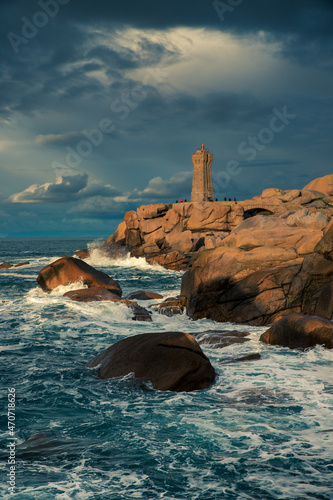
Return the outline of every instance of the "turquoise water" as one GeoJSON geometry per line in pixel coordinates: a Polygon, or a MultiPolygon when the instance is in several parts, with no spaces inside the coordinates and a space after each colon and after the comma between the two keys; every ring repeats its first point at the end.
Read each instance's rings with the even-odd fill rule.
{"type": "MultiPolygon", "coordinates": [[[[71,255],[78,249],[87,247],[88,240],[70,239],[0,239],[0,261],[15,263],[30,259],[30,266],[0,271],[0,339],[2,406],[3,415],[0,432],[1,483],[0,497],[18,499],[243,499],[333,499],[333,379],[332,370],[333,352],[320,347],[302,352],[262,344],[257,340],[265,329],[237,325],[237,329],[251,332],[251,342],[214,350],[208,343],[201,346],[220,376],[208,390],[189,393],[160,392],[129,377],[107,381],[98,379],[96,371],[86,369],[85,364],[103,349],[124,337],[151,331],[173,331],[200,332],[206,330],[235,329],[235,325],[219,324],[206,320],[194,322],[184,315],[170,318],[153,313],[153,323],[132,322],[130,313],[124,305],[112,303],[74,303],[61,295],[72,287],[63,287],[47,295],[35,283],[39,270],[62,254],[71,255]],[[16,447],[16,490],[11,496],[8,491],[8,443],[14,440],[16,447]],[[7,388],[15,388],[15,432],[12,438],[7,431],[7,388]],[[223,365],[225,361],[259,351],[261,360],[223,365]],[[45,434],[34,444],[21,444],[36,432],[45,434]]],[[[88,263],[118,279],[125,294],[138,289],[160,292],[166,296],[178,294],[182,274],[146,264],[142,259],[111,260],[95,252],[88,263]]]]}

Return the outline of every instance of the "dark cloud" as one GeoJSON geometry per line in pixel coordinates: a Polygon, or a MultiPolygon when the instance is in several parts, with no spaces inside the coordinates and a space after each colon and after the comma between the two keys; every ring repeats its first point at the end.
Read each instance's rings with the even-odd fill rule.
{"type": "MultiPolygon", "coordinates": [[[[331,0],[294,0],[282,4],[280,0],[243,0],[238,5],[223,13],[223,6],[229,2],[217,2],[202,0],[186,0],[182,2],[171,0],[157,3],[150,0],[143,0],[139,3],[133,0],[124,0],[120,2],[111,2],[104,0],[83,3],[79,0],[71,0],[65,5],[60,6],[58,14],[48,22],[46,26],[40,29],[34,40],[41,39],[49,34],[57,45],[64,46],[64,38],[68,41],[73,40],[73,33],[80,24],[85,26],[89,25],[108,26],[110,30],[124,26],[132,26],[145,29],[163,29],[177,27],[205,27],[231,32],[239,36],[265,32],[282,43],[291,44],[295,47],[305,45],[310,48],[314,44],[326,52],[332,49],[332,40],[333,6],[331,0]],[[72,27],[72,36],[66,28],[66,24],[72,27]]],[[[35,13],[41,9],[37,2],[28,4],[22,0],[16,0],[15,5],[7,0],[0,3],[4,21],[2,29],[5,37],[9,31],[20,34],[22,27],[22,15],[31,21],[35,13]]],[[[63,56],[70,57],[70,44],[67,50],[62,50],[63,56]]],[[[92,33],[88,31],[87,36],[93,37],[92,33]]],[[[160,44],[158,50],[164,50],[160,44]]],[[[84,29],[79,36],[84,36],[84,29]]],[[[7,50],[10,45],[7,39],[7,50]]],[[[141,48],[145,48],[143,41],[141,48]]]]}
{"type": "MultiPolygon", "coordinates": [[[[264,0],[240,1],[238,6],[223,13],[223,3],[228,4],[227,0],[223,2],[215,2],[216,10],[213,3],[205,0],[185,0],[181,2],[174,0],[156,3],[151,0],[143,0],[139,3],[133,0],[125,0],[115,3],[111,3],[107,0],[101,0],[97,2],[88,2],[83,6],[79,0],[71,0],[67,5],[62,7],[59,14],[83,22],[99,22],[122,23],[143,28],[168,28],[178,26],[184,26],[199,27],[203,26],[219,27],[223,23],[223,29],[232,29],[241,32],[252,32],[262,30],[279,33],[291,33],[297,30],[307,32],[313,36],[331,34],[330,20],[327,16],[332,13],[333,8],[330,0],[292,0],[283,5],[280,0],[264,0]],[[217,11],[222,12],[223,20],[218,15],[217,11]]],[[[33,11],[33,7],[29,6],[27,10],[33,11]]],[[[19,4],[24,5],[23,0],[19,4]]]]}
{"type": "Polygon", "coordinates": [[[85,139],[84,134],[83,136],[82,132],[75,131],[65,133],[61,134],[41,134],[35,137],[35,143],[43,146],[47,145],[64,146],[68,146],[76,145],[80,140],[85,139]]]}
{"type": "MultiPolygon", "coordinates": [[[[225,15],[225,20],[221,22],[212,2],[198,1],[181,3],[173,1],[156,5],[150,0],[140,1],[140,7],[133,1],[112,3],[105,1],[83,3],[73,0],[59,8],[59,12],[26,43],[19,46],[19,51],[16,55],[8,39],[8,33],[21,34],[24,15],[29,21],[40,8],[39,3],[27,5],[23,0],[15,2],[15,10],[6,2],[2,2],[1,7],[5,21],[0,28],[3,42],[0,46],[0,113],[8,117],[9,109],[29,114],[35,111],[48,109],[54,102],[64,106],[73,101],[98,99],[100,94],[112,98],[112,91],[129,83],[124,78],[123,72],[153,64],[168,63],[178,60],[181,56],[177,48],[165,45],[164,41],[156,42],[141,34],[136,50],[121,46],[115,35],[121,26],[130,26],[158,29],[181,26],[200,27],[229,31],[237,36],[254,35],[261,31],[266,32],[260,36],[278,43],[277,49],[285,56],[310,64],[315,60],[326,68],[330,68],[333,46],[333,4],[322,0],[294,0],[283,8],[278,0],[244,2],[225,15]],[[103,85],[92,72],[104,71],[115,79],[111,87],[103,85]],[[112,47],[103,44],[103,33],[110,33],[112,47]],[[94,22],[97,29],[93,30],[94,22]]],[[[183,101],[184,110],[192,103],[183,101]]],[[[229,112],[225,105],[221,116],[229,112]]]]}
{"type": "Polygon", "coordinates": [[[18,231],[20,226],[16,219],[30,219],[20,204],[28,202],[38,216],[31,216],[31,229],[49,218],[57,227],[55,212],[61,208],[83,233],[86,227],[83,221],[119,219],[124,211],[143,203],[189,197],[191,186],[191,155],[203,140],[214,154],[213,170],[220,171],[231,160],[241,161],[244,174],[230,180],[230,189],[237,198],[251,196],[275,183],[281,188],[296,187],[331,171],[332,102],[333,2],[326,0],[292,0],[286,3],[276,0],[244,0],[223,14],[214,8],[213,1],[200,0],[159,2],[134,0],[85,2],[70,0],[15,52],[7,36],[11,32],[21,36],[24,16],[31,21],[41,8],[40,2],[0,0],[1,23],[0,28],[0,149],[2,157],[1,190],[10,202],[5,207],[13,217],[2,217],[2,223],[18,231]],[[297,114],[297,120],[257,155],[255,162],[243,165],[237,147],[269,124],[273,109],[286,107],[297,114]],[[111,134],[104,134],[102,142],[92,148],[91,154],[80,158],[78,166],[65,164],[69,145],[75,152],[81,140],[87,140],[82,131],[96,129],[104,118],[112,120],[116,130],[111,134]],[[161,79],[150,79],[142,99],[133,99],[130,92],[140,87],[149,70],[159,67],[166,73],[161,79]],[[74,169],[79,168],[89,173],[89,178],[74,169]],[[54,172],[63,178],[54,183],[54,172]],[[239,47],[236,51],[228,44],[228,40],[239,47]],[[247,52],[252,43],[253,52],[247,52]]]}

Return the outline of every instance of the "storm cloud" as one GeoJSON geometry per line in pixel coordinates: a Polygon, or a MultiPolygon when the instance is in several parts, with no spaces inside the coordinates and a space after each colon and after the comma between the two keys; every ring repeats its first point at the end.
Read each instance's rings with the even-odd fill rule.
{"type": "Polygon", "coordinates": [[[203,141],[214,155],[213,173],[225,172],[229,161],[237,161],[242,167],[242,174],[231,178],[218,196],[252,197],[268,186],[285,189],[303,186],[313,178],[331,173],[333,85],[333,3],[328,0],[295,0],[285,3],[275,0],[205,1],[207,0],[155,2],[151,0],[112,2],[105,0],[83,3],[78,0],[41,0],[33,2],[1,0],[0,7],[2,17],[0,53],[1,209],[4,213],[2,233],[25,231],[27,218],[31,221],[30,234],[48,234],[48,221],[55,213],[52,234],[63,233],[62,219],[69,228],[71,219],[83,234],[110,233],[121,219],[125,210],[134,209],[140,204],[189,197],[191,187],[191,156],[203,141]],[[286,107],[298,117],[263,150],[257,152],[255,161],[247,162],[239,152],[239,146],[268,126],[274,110],[286,107]],[[82,154],[81,141],[93,141],[91,131],[98,130],[106,120],[111,123],[110,132],[88,147],[89,154],[82,154]],[[25,211],[17,212],[22,204],[29,204],[29,212],[25,211]],[[33,219],[38,220],[39,229],[33,230],[33,219]],[[55,214],[61,205],[61,217],[55,214]]]}

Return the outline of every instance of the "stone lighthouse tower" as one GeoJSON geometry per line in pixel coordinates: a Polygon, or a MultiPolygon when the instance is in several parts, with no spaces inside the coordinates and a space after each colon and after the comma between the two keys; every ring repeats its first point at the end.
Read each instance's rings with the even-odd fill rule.
{"type": "Polygon", "coordinates": [[[214,201],[214,193],[213,188],[211,166],[213,159],[213,155],[209,153],[209,151],[204,149],[204,144],[202,144],[201,150],[197,150],[195,154],[192,155],[192,161],[194,165],[191,198],[191,202],[201,202],[214,201]]]}

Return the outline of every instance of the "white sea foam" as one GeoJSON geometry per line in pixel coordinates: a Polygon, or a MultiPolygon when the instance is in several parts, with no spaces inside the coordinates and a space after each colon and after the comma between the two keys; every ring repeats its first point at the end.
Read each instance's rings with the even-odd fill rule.
{"type": "Polygon", "coordinates": [[[102,238],[97,238],[91,242],[88,243],[87,246],[88,249],[95,249],[99,247],[104,241],[104,239],[102,238]]]}
{"type": "Polygon", "coordinates": [[[89,285],[84,284],[82,280],[78,280],[78,281],[71,283],[67,285],[61,285],[57,287],[50,292],[50,296],[62,296],[66,293],[70,291],[73,291],[83,289],[87,289],[89,285]]]}
{"type": "Polygon", "coordinates": [[[5,276],[25,278],[31,280],[33,280],[37,278],[37,274],[36,276],[29,274],[24,274],[16,272],[10,272],[10,271],[5,273],[1,272],[1,276],[5,276]]]}
{"type": "MultiPolygon", "coordinates": [[[[56,261],[60,258],[60,255],[54,256],[50,255],[52,256],[43,257],[33,258],[30,259],[30,267],[35,267],[42,268],[56,261]]],[[[26,268],[27,269],[29,266],[26,267],[26,268]]]]}
{"type": "Polygon", "coordinates": [[[20,343],[18,344],[5,346],[1,346],[0,344],[0,352],[3,351],[8,351],[17,350],[21,349],[21,348],[26,346],[26,344],[24,343],[20,343]]]}
{"type": "Polygon", "coordinates": [[[142,257],[137,258],[135,257],[131,257],[129,252],[126,256],[114,258],[110,257],[106,252],[99,248],[94,248],[90,253],[89,257],[85,261],[90,265],[94,267],[110,267],[135,268],[143,270],[152,270],[163,273],[168,274],[175,273],[175,271],[167,270],[158,264],[154,263],[150,264],[142,257]]]}
{"type": "MultiPolygon", "coordinates": [[[[260,334],[268,328],[215,322],[205,319],[194,322],[184,314],[169,318],[153,311],[153,323],[131,321],[132,313],[125,305],[108,302],[82,303],[69,300],[61,296],[67,291],[83,287],[82,283],[74,283],[45,294],[37,285],[27,293],[19,290],[2,295],[1,324],[4,331],[1,350],[8,366],[8,387],[17,387],[20,423],[16,437],[24,440],[34,433],[51,431],[55,435],[78,439],[78,445],[48,459],[20,460],[20,476],[25,478],[18,495],[24,499],[45,498],[66,499],[113,498],[162,498],[166,499],[237,498],[241,499],[272,498],[329,498],[331,473],[333,396],[331,371],[333,351],[322,347],[301,351],[263,344],[259,340],[260,334]],[[250,331],[249,342],[218,349],[203,343],[202,348],[220,375],[209,389],[190,393],[157,392],[148,384],[135,385],[131,376],[110,380],[99,380],[95,369],[84,369],[85,364],[110,345],[123,338],[145,332],[182,331],[193,333],[207,330],[250,331]],[[262,359],[253,362],[224,364],[224,361],[259,351],[262,359]]],[[[138,278],[145,284],[148,275],[155,290],[164,286],[175,294],[179,285],[179,275],[173,271],[155,270],[143,260],[143,268],[137,268],[138,260],[121,267],[118,258],[112,266],[108,260],[106,272],[119,275],[130,291],[135,290],[138,278]]],[[[7,444],[9,436],[2,430],[0,434],[1,442],[7,444]]],[[[0,494],[6,499],[7,486],[3,483],[0,494]]],[[[139,302],[146,308],[155,301],[139,302]]]]}

